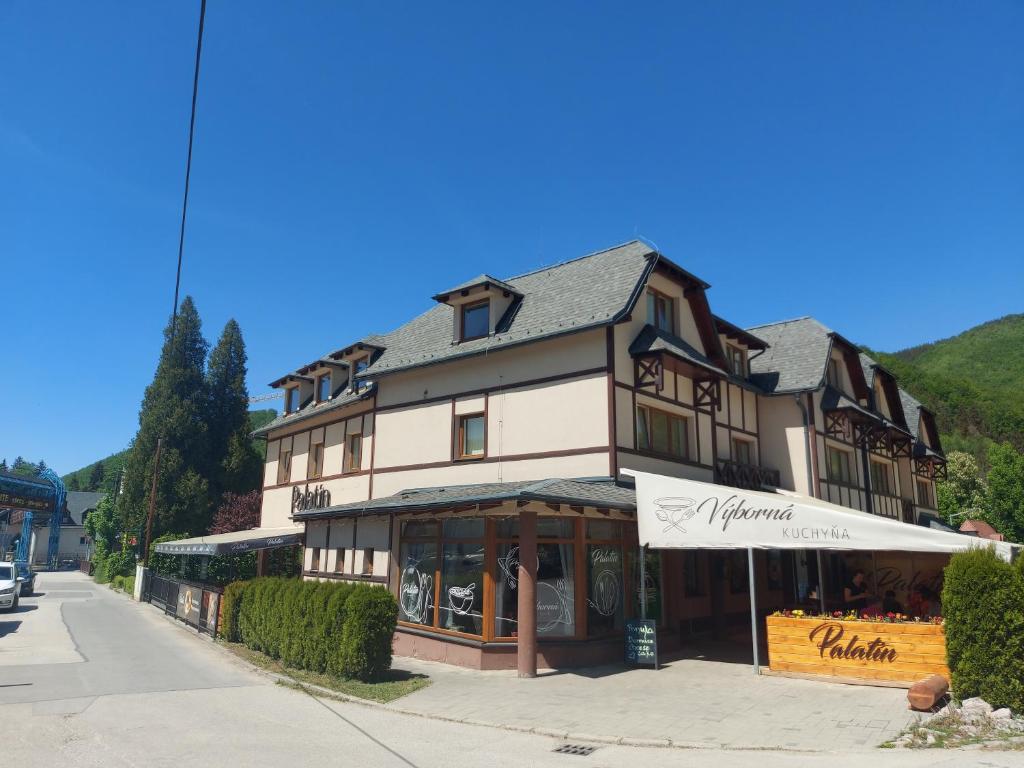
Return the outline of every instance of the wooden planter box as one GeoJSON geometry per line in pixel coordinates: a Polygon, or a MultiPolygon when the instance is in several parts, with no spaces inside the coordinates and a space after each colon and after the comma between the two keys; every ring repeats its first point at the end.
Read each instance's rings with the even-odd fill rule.
{"type": "Polygon", "coordinates": [[[894,623],[840,620],[823,618],[795,618],[770,615],[767,619],[767,634],[770,670],[845,679],[858,682],[900,683],[908,686],[935,673],[951,679],[947,665],[944,630],[941,625],[921,623],[894,623]]]}

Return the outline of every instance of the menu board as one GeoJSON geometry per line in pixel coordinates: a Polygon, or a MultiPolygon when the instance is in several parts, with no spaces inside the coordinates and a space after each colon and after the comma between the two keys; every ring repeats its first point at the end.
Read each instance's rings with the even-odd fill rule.
{"type": "Polygon", "coordinates": [[[658,666],[656,621],[648,619],[634,619],[626,622],[625,631],[625,660],[627,664],[642,665],[652,665],[656,670],[658,666]]]}

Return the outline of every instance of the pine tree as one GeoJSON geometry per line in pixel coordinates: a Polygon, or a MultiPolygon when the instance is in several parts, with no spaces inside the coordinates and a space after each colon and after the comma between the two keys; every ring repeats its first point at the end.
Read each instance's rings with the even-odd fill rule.
{"type": "Polygon", "coordinates": [[[29,462],[19,455],[16,458],[11,468],[11,472],[16,475],[30,477],[36,475],[36,466],[29,462]]]}
{"type": "Polygon", "coordinates": [[[172,335],[172,321],[164,331],[164,344],[154,378],[146,390],[139,416],[139,428],[126,461],[122,495],[116,501],[126,534],[138,535],[143,532],[147,512],[158,438],[163,437],[155,507],[154,536],[164,532],[202,531],[208,527],[212,514],[208,483],[210,464],[209,436],[206,422],[207,398],[204,370],[208,344],[202,335],[200,319],[192,298],[187,296],[182,303],[172,335]]]}
{"type": "Polygon", "coordinates": [[[8,472],[10,471],[9,467],[5,458],[0,461],[0,472],[8,472]]]}
{"type": "Polygon", "coordinates": [[[210,357],[207,375],[209,443],[212,457],[219,459],[218,466],[212,467],[211,484],[211,496],[217,500],[223,492],[243,494],[259,487],[262,464],[249,439],[248,394],[245,381],[247,356],[240,327],[232,318],[226,324],[219,340],[210,357]]]}
{"type": "Polygon", "coordinates": [[[104,474],[104,461],[100,460],[93,465],[90,472],[87,485],[89,491],[98,491],[102,486],[104,474]]]}

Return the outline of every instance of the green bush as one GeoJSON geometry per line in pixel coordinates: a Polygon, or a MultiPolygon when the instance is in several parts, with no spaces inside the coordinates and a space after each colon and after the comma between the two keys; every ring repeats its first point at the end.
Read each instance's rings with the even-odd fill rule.
{"type": "Polygon", "coordinates": [[[1018,562],[1018,568],[1002,561],[989,549],[976,549],[954,555],[946,569],[942,596],[948,664],[951,670],[953,691],[961,700],[979,695],[995,707],[1008,707],[1017,712],[1024,711],[1024,573],[1018,562]]]}
{"type": "Polygon", "coordinates": [[[390,592],[379,587],[346,583],[317,583],[277,577],[261,577],[248,582],[237,582],[228,586],[224,592],[221,634],[228,640],[241,642],[253,650],[260,651],[290,667],[363,680],[379,679],[390,668],[392,635],[397,621],[397,604],[390,592]]]}
{"type": "Polygon", "coordinates": [[[342,667],[346,676],[368,681],[380,679],[390,668],[392,659],[392,639],[397,623],[398,607],[395,598],[389,591],[380,588],[369,587],[355,590],[346,602],[347,615],[344,621],[341,646],[342,652],[342,667]]]}
{"type": "Polygon", "coordinates": [[[247,582],[238,581],[230,583],[226,586],[221,598],[220,617],[218,627],[218,631],[221,637],[230,642],[239,642],[240,638],[239,627],[239,615],[247,584],[247,582]]]}

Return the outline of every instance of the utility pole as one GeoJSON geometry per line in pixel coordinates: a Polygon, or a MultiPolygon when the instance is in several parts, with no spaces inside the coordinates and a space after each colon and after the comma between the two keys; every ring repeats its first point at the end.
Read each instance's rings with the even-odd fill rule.
{"type": "Polygon", "coordinates": [[[159,437],[157,443],[153,475],[148,510],[145,540],[143,554],[143,566],[148,569],[150,543],[151,539],[153,522],[155,511],[155,507],[162,443],[162,437],[159,437]]]}

